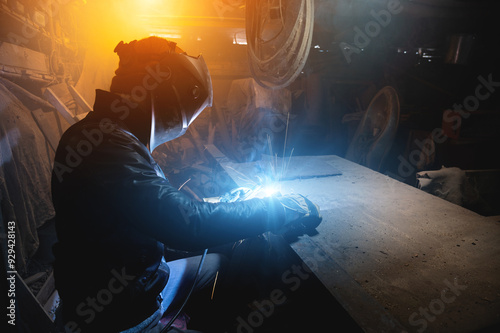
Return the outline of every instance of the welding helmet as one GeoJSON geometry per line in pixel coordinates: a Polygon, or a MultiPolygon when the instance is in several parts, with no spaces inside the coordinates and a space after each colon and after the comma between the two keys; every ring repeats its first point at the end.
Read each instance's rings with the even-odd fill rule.
{"type": "Polygon", "coordinates": [[[152,150],[162,143],[172,140],[184,134],[188,127],[205,108],[212,106],[213,96],[211,77],[205,62],[202,56],[195,57],[182,53],[173,52],[166,55],[159,63],[159,68],[164,78],[159,84],[157,88],[153,90],[151,94],[152,118],[150,142],[150,149],[152,150]]]}
{"type": "Polygon", "coordinates": [[[175,43],[159,37],[152,36],[147,38],[126,43],[121,42],[116,46],[115,51],[120,57],[119,67],[115,72],[110,88],[111,92],[126,94],[130,96],[133,102],[144,102],[143,97],[148,96],[150,104],[150,108],[145,115],[150,123],[150,137],[149,142],[151,151],[161,144],[174,139],[184,134],[188,127],[207,106],[212,106],[213,95],[211,78],[206,63],[201,55],[197,57],[190,56],[180,48],[175,43]]]}

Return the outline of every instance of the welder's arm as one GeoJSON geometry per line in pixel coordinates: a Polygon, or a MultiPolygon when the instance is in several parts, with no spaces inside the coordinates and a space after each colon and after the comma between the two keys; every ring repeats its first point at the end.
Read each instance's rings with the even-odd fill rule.
{"type": "Polygon", "coordinates": [[[195,201],[169,184],[167,180],[150,173],[142,173],[142,181],[135,180],[132,184],[133,189],[128,193],[134,193],[134,203],[143,209],[143,213],[135,216],[136,210],[132,209],[133,223],[140,221],[143,231],[158,239],[169,247],[184,250],[197,250],[232,242],[270,231],[277,233],[286,233],[290,231],[301,233],[318,226],[321,221],[319,207],[306,198],[300,195],[273,196],[261,199],[257,198],[244,201],[228,203],[209,203],[195,201]],[[148,217],[145,221],[143,215],[148,217]]]}
{"type": "Polygon", "coordinates": [[[124,222],[173,248],[188,250],[197,250],[232,242],[268,231],[277,231],[305,215],[290,210],[290,203],[274,197],[231,203],[210,203],[194,201],[171,185],[167,180],[161,177],[151,165],[150,155],[140,145],[131,143],[128,138],[115,136],[109,143],[110,147],[101,147],[102,156],[93,160],[101,166],[95,169],[106,170],[102,176],[102,191],[111,191],[107,196],[113,201],[124,222]]]}
{"type": "Polygon", "coordinates": [[[106,196],[113,198],[116,208],[125,222],[142,232],[157,239],[169,247],[184,250],[197,250],[232,242],[268,231],[279,230],[285,224],[285,209],[276,198],[257,199],[236,203],[223,203],[215,204],[195,201],[175,188],[165,179],[158,175],[147,159],[148,155],[138,147],[124,144],[109,150],[106,159],[114,164],[113,173],[103,177],[103,191],[112,191],[106,196]]]}
{"type": "Polygon", "coordinates": [[[201,249],[236,241],[241,239],[260,234],[266,231],[275,231],[281,229],[285,223],[285,211],[282,205],[276,198],[256,199],[235,203],[208,203],[195,201],[168,184],[164,183],[156,189],[158,209],[153,223],[149,225],[151,231],[158,235],[158,239],[170,247],[189,250],[201,249]]]}
{"type": "Polygon", "coordinates": [[[306,198],[300,195],[293,195],[276,197],[258,198],[232,203],[210,203],[194,201],[173,187],[161,178],[148,180],[144,197],[151,197],[150,209],[155,213],[151,220],[147,222],[147,230],[165,244],[173,248],[188,250],[197,250],[232,242],[269,231],[276,233],[285,233],[289,231],[300,232],[315,228],[321,221],[318,207],[306,198]]]}

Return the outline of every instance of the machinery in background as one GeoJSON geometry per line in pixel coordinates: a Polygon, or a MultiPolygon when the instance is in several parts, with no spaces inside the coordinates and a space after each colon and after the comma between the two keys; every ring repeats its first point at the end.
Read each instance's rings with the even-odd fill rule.
{"type": "Polygon", "coordinates": [[[77,7],[83,3],[82,1],[42,1],[36,2],[25,0],[0,0],[0,7],[0,58],[0,75],[13,81],[22,82],[22,86],[31,88],[47,86],[55,82],[71,81],[76,82],[81,72],[84,55],[83,48],[78,39],[79,35],[78,27],[80,22],[75,15],[77,7]]]}

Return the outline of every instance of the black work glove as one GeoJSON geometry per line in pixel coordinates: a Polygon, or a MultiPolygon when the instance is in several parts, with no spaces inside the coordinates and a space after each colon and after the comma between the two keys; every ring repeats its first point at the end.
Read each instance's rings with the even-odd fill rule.
{"type": "MultiPolygon", "coordinates": [[[[285,222],[281,228],[273,233],[280,234],[291,232],[295,234],[301,234],[314,229],[321,223],[322,219],[319,206],[318,206],[305,197],[299,194],[294,194],[282,195],[277,193],[273,196],[280,202],[284,209],[285,213],[285,222]]],[[[241,187],[232,190],[217,198],[214,198],[216,202],[235,202],[247,200],[254,197],[266,197],[257,190],[253,190],[248,188],[241,187]]]]}
{"type": "Polygon", "coordinates": [[[285,222],[282,228],[276,233],[286,233],[290,231],[305,232],[316,228],[321,223],[322,219],[319,206],[318,206],[305,197],[299,194],[290,194],[276,197],[285,209],[285,222]]]}

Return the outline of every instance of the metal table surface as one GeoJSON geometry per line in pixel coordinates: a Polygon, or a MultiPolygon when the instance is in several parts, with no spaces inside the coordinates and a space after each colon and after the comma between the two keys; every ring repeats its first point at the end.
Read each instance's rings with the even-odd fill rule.
{"type": "MultiPolygon", "coordinates": [[[[300,236],[291,246],[309,268],[366,332],[471,332],[500,322],[500,224],[497,220],[480,215],[367,168],[336,156],[307,157],[326,168],[331,167],[331,176],[312,177],[280,181],[282,193],[300,193],[319,205],[323,219],[315,234],[300,236]]],[[[246,178],[252,177],[247,164],[232,163],[211,146],[210,152],[238,185],[246,186],[246,178]]]]}

